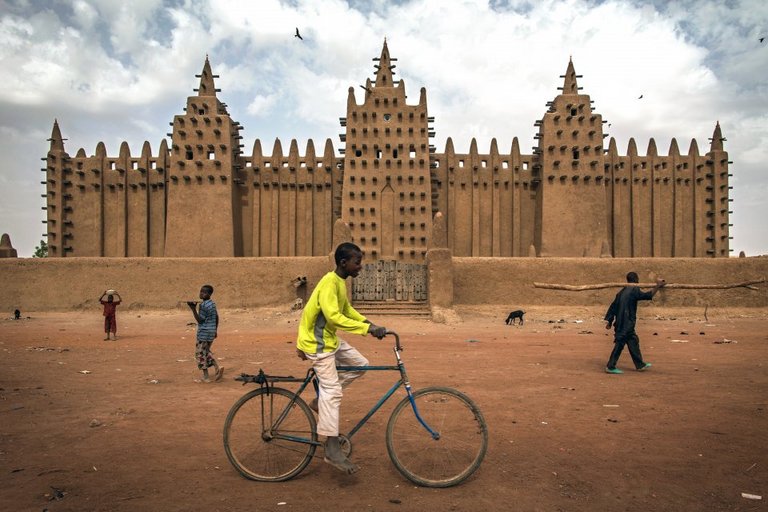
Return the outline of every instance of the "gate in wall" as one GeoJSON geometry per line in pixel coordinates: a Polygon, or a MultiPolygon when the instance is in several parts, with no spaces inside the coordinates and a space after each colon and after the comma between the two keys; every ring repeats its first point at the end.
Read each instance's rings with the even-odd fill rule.
{"type": "Polygon", "coordinates": [[[423,264],[407,263],[397,261],[379,260],[372,263],[365,263],[357,278],[352,279],[352,302],[381,301],[426,302],[428,297],[427,286],[427,266],[423,264]]]}

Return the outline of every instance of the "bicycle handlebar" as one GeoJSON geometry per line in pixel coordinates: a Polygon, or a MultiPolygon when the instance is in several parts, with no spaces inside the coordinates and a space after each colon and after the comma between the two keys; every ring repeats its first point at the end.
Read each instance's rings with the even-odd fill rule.
{"type": "Polygon", "coordinates": [[[385,336],[389,335],[393,335],[395,338],[395,346],[397,351],[402,351],[403,349],[400,343],[400,339],[398,334],[395,331],[387,330],[385,336]]]}

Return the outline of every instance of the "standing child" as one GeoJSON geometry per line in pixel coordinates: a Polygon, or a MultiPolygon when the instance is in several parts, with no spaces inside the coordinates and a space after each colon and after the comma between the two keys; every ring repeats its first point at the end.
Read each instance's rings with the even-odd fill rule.
{"type": "Polygon", "coordinates": [[[345,281],[348,276],[357,277],[362,267],[362,250],[353,243],[344,243],[339,245],[335,252],[336,269],[326,274],[318,283],[304,307],[297,339],[297,355],[312,362],[319,383],[319,400],[313,400],[311,406],[319,415],[317,433],[326,437],[324,461],[349,474],[360,470],[342,452],[339,440],[339,416],[343,389],[365,372],[338,372],[335,365],[352,366],[368,366],[368,360],[347,342],[338,338],[336,334],[337,329],[361,335],[370,334],[380,339],[387,334],[386,328],[373,325],[352,307],[347,298],[345,281]]]}
{"type": "Polygon", "coordinates": [[[639,281],[638,275],[634,272],[629,272],[626,277],[628,285],[618,292],[614,300],[610,306],[605,316],[607,324],[605,329],[610,329],[613,324],[615,326],[614,347],[609,358],[605,371],[611,374],[619,374],[624,373],[616,365],[625,345],[627,346],[636,369],[640,371],[646,370],[653,365],[644,361],[640,349],[639,339],[635,331],[637,302],[641,300],[651,300],[658,290],[666,284],[663,279],[657,278],[655,287],[648,292],[644,292],[636,285],[639,281]]]}
{"type": "Polygon", "coordinates": [[[217,336],[218,323],[219,319],[215,303],[211,300],[211,296],[214,290],[212,286],[206,284],[201,287],[199,297],[202,301],[199,307],[199,312],[196,308],[197,302],[191,301],[187,302],[198,324],[197,328],[196,343],[196,352],[195,354],[198,368],[202,370],[203,374],[202,382],[206,383],[210,382],[208,368],[213,366],[215,370],[214,381],[220,381],[224,372],[224,368],[220,367],[210,351],[212,343],[217,336]]]}
{"type": "Polygon", "coordinates": [[[116,320],[116,307],[121,304],[122,300],[119,294],[112,290],[106,290],[102,295],[98,301],[103,305],[104,326],[106,337],[103,339],[106,341],[110,339],[110,331],[112,334],[112,339],[116,340],[117,323],[116,320]],[[114,300],[114,296],[117,296],[117,301],[114,300]]]}

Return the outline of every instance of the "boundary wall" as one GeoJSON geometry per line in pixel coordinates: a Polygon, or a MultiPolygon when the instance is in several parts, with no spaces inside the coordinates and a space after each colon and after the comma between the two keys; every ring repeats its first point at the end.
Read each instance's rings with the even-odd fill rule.
{"type": "Polygon", "coordinates": [[[100,306],[97,300],[106,289],[115,289],[123,299],[122,307],[134,309],[163,310],[186,306],[187,300],[198,300],[200,287],[204,284],[211,284],[214,288],[213,299],[219,308],[239,308],[284,305],[288,308],[298,297],[305,298],[323,275],[334,267],[328,256],[315,257],[229,258],[81,258],[11,259],[0,260],[0,311],[12,312],[16,307],[23,311],[62,311],[100,306]],[[292,282],[300,276],[307,276],[307,284],[298,289],[292,282]]]}
{"type": "MultiPolygon", "coordinates": [[[[184,306],[184,301],[197,299],[200,286],[208,283],[215,287],[214,299],[220,308],[238,308],[280,306],[288,307],[299,297],[306,298],[320,278],[334,266],[329,256],[312,257],[215,258],[12,258],[0,260],[0,311],[63,311],[98,306],[98,298],[105,289],[115,288],[124,299],[123,307],[135,309],[170,309],[184,306]],[[307,285],[296,288],[292,282],[299,276],[307,276],[307,285]]],[[[579,285],[606,282],[623,282],[628,271],[636,271],[642,283],[652,282],[657,275],[672,283],[705,284],[727,284],[768,277],[768,257],[717,259],[687,258],[507,258],[453,257],[450,265],[436,266],[437,280],[449,279],[452,272],[453,289],[451,296],[442,299],[455,305],[505,305],[514,309],[538,305],[585,306],[606,305],[616,293],[616,288],[587,291],[563,291],[535,288],[533,282],[579,285]]],[[[722,290],[662,290],[654,299],[654,305],[680,307],[768,307],[768,284],[756,284],[757,290],[738,288],[722,290]]]]}
{"type": "MultiPolygon", "coordinates": [[[[612,288],[584,291],[566,291],[535,288],[534,282],[576,285],[625,282],[628,271],[636,271],[641,283],[653,283],[658,275],[669,283],[692,284],[729,284],[768,277],[768,257],[715,259],[695,258],[460,258],[453,257],[454,285],[454,303],[468,305],[508,305],[513,309],[523,308],[527,305],[595,306],[609,304],[620,288],[612,288]]],[[[687,307],[708,306],[717,307],[768,307],[768,283],[755,284],[756,290],[741,288],[718,290],[662,289],[653,299],[655,306],[687,307]]]]}

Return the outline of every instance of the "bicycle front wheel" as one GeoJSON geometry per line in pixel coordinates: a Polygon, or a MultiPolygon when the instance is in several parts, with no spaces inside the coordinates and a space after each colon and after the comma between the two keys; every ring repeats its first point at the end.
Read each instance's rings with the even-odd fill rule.
{"type": "Polygon", "coordinates": [[[439,435],[436,440],[419,421],[413,412],[409,398],[404,398],[394,409],[387,425],[386,439],[389,455],[396,468],[409,480],[419,485],[429,487],[448,487],[461,483],[478,469],[486,453],[488,440],[487,425],[478,407],[464,394],[454,389],[442,387],[429,387],[414,392],[413,397],[418,413],[427,425],[439,435]]]}
{"type": "Polygon", "coordinates": [[[292,392],[279,388],[263,388],[247,393],[236,402],[230,410],[225,421],[224,430],[224,446],[228,459],[241,475],[251,480],[279,482],[287,480],[299,474],[310,462],[316,449],[317,436],[315,419],[307,404],[292,392]]]}

